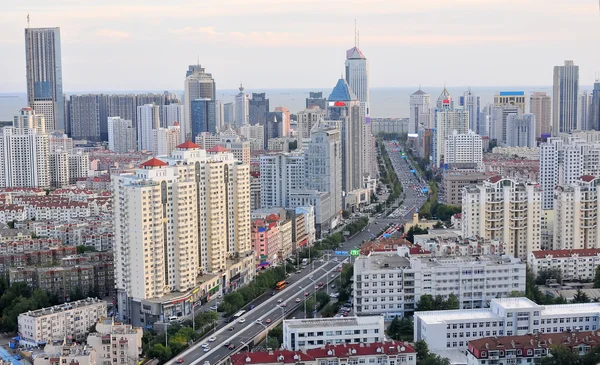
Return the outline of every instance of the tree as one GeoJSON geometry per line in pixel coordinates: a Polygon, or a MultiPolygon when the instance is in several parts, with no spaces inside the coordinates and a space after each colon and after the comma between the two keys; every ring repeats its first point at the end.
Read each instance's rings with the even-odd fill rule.
{"type": "Polygon", "coordinates": [[[170,359],[171,359],[172,355],[171,349],[159,343],[160,344],[154,344],[150,349],[148,352],[149,357],[158,359],[162,364],[170,359]]]}
{"type": "Polygon", "coordinates": [[[580,289],[577,289],[577,290],[573,298],[573,303],[588,303],[591,301],[588,295],[580,289]]]}
{"type": "Polygon", "coordinates": [[[561,283],[562,281],[562,274],[560,269],[556,268],[550,268],[548,269],[541,269],[538,273],[537,277],[536,278],[536,284],[539,285],[546,285],[547,281],[547,280],[551,280],[553,279],[557,281],[555,282],[561,283]]]}
{"type": "Polygon", "coordinates": [[[563,364],[577,365],[581,363],[579,356],[572,351],[568,348],[563,346],[552,346],[550,350],[550,355],[541,359],[540,365],[565,365],[563,364]]]}
{"type": "Polygon", "coordinates": [[[395,340],[406,341],[412,341],[413,337],[413,324],[412,317],[408,318],[407,317],[400,319],[397,315],[392,321],[389,326],[387,332],[390,337],[395,340]]]}
{"type": "Polygon", "coordinates": [[[406,239],[412,243],[414,243],[414,235],[417,234],[417,235],[422,234],[427,234],[428,232],[428,230],[422,228],[417,225],[410,227],[410,228],[406,234],[406,239]]]}
{"type": "Polygon", "coordinates": [[[449,310],[454,309],[460,309],[459,301],[457,296],[456,295],[452,293],[448,297],[445,304],[445,309],[449,310]]]}
{"type": "Polygon", "coordinates": [[[434,300],[432,296],[428,294],[423,294],[420,298],[416,305],[416,309],[419,311],[428,311],[435,310],[435,304],[434,300]]]}
{"type": "Polygon", "coordinates": [[[449,359],[441,357],[441,356],[434,354],[432,354],[423,360],[420,364],[421,365],[451,365],[451,363],[449,359]]]}
{"type": "Polygon", "coordinates": [[[269,336],[269,339],[267,343],[266,342],[266,347],[271,349],[276,350],[280,348],[280,343],[277,338],[275,338],[271,336],[269,336]]]}
{"type": "Polygon", "coordinates": [[[343,219],[347,219],[350,218],[351,213],[349,211],[345,210],[344,211],[343,209],[342,214],[343,219]]]}
{"type": "Polygon", "coordinates": [[[417,360],[419,363],[425,359],[426,358],[430,356],[430,355],[427,343],[423,340],[421,339],[415,343],[414,349],[416,350],[417,354],[417,360]]]}
{"type": "Polygon", "coordinates": [[[326,292],[320,291],[316,293],[316,299],[318,303],[318,308],[319,310],[326,306],[329,302],[330,302],[331,298],[326,292]]]}
{"type": "Polygon", "coordinates": [[[600,265],[596,267],[596,269],[594,279],[594,288],[600,288],[600,265]]]}

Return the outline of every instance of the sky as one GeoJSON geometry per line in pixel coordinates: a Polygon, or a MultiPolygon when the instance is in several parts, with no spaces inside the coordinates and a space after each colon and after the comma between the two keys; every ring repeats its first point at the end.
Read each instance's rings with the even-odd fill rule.
{"type": "Polygon", "coordinates": [[[354,19],[359,27],[359,46],[369,61],[371,87],[404,87],[420,85],[495,86],[552,85],[553,68],[568,59],[580,66],[580,84],[591,85],[600,70],[600,12],[598,0],[176,0],[21,0],[0,2],[0,92],[22,92],[26,89],[25,72],[24,29],[27,25],[26,16],[30,13],[31,27],[61,27],[64,92],[148,90],[182,90],[187,65],[198,63],[212,73],[219,89],[234,89],[242,82],[247,89],[333,87],[344,70],[345,50],[354,46],[354,19]]]}

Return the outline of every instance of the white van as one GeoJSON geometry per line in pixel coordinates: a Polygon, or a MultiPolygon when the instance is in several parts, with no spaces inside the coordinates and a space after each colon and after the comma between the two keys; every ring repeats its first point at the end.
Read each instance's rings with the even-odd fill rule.
{"type": "Polygon", "coordinates": [[[170,318],[169,316],[169,321],[170,323],[175,322],[177,322],[179,319],[179,317],[175,316],[171,316],[170,318]]]}

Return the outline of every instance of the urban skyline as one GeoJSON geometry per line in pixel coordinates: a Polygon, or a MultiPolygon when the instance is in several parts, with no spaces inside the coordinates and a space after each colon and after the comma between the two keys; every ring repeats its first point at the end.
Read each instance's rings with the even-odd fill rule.
{"type": "Polygon", "coordinates": [[[21,34],[29,11],[32,27],[59,26],[61,30],[65,90],[181,89],[181,70],[199,58],[202,65],[220,77],[219,84],[228,89],[236,87],[241,80],[249,90],[260,87],[279,88],[293,85],[299,87],[326,87],[326,75],[343,73],[343,66],[336,62],[336,57],[354,43],[353,21],[357,18],[360,35],[360,48],[371,60],[371,87],[439,84],[445,81],[450,85],[548,84],[552,76],[552,67],[567,59],[574,59],[581,68],[581,84],[592,84],[597,73],[600,56],[587,46],[599,41],[597,3],[587,0],[544,2],[533,0],[519,6],[520,12],[514,13],[515,2],[490,1],[482,3],[471,0],[453,4],[436,0],[427,6],[415,1],[404,2],[401,7],[392,1],[381,0],[379,6],[367,7],[355,1],[340,11],[340,1],[329,2],[322,10],[329,20],[321,23],[322,15],[304,18],[312,2],[296,0],[281,4],[276,1],[264,1],[252,7],[242,3],[210,1],[202,5],[172,5],[152,3],[142,8],[113,2],[80,5],[60,1],[49,7],[32,0],[28,7],[18,4],[6,4],[7,22],[2,23],[0,43],[10,57],[2,71],[3,84],[0,92],[17,92],[25,89],[21,80],[25,67],[21,34]],[[319,54],[320,62],[308,63],[288,59],[284,62],[274,62],[277,49],[293,48],[319,54]],[[151,44],[159,40],[161,51],[139,63],[140,49],[152,49],[151,44]],[[500,44],[508,44],[522,55],[516,59],[506,53],[500,44]],[[106,28],[109,19],[128,19],[113,28],[106,28]],[[209,16],[201,28],[190,20],[209,16]],[[293,70],[301,67],[308,71],[301,77],[295,76],[293,70]],[[440,51],[446,54],[442,68],[436,56],[440,51]],[[536,32],[530,32],[532,15],[536,18],[536,32]],[[496,19],[482,26],[480,19],[496,19]],[[262,24],[260,18],[276,18],[262,24]],[[141,76],[153,72],[153,79],[141,76]],[[416,53],[419,57],[399,57],[416,53]],[[323,35],[315,39],[313,31],[323,35]],[[286,27],[276,26],[283,21],[286,27]],[[261,52],[247,52],[257,48],[261,52]],[[253,73],[244,72],[245,67],[253,73]]]}

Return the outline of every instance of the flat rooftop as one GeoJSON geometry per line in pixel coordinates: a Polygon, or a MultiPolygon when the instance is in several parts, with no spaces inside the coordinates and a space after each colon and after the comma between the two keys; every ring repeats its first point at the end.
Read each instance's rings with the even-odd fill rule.
{"type": "Polygon", "coordinates": [[[25,312],[18,315],[25,315],[33,317],[39,317],[55,313],[67,311],[76,308],[81,308],[86,306],[98,304],[102,304],[107,305],[106,301],[95,298],[88,298],[78,301],[65,303],[51,307],[43,308],[38,310],[25,312]]]}
{"type": "Polygon", "coordinates": [[[430,324],[443,323],[450,321],[467,320],[483,320],[487,319],[492,320],[502,319],[488,309],[472,309],[470,310],[457,310],[437,311],[415,312],[423,322],[430,324]]]}
{"type": "Polygon", "coordinates": [[[600,314],[600,303],[578,303],[576,304],[550,305],[544,306],[541,312],[541,316],[548,316],[563,315],[567,316],[571,315],[595,313],[596,314],[600,314]]]}
{"type": "Polygon", "coordinates": [[[529,299],[525,297],[512,297],[510,298],[501,298],[493,299],[493,301],[497,303],[502,307],[508,309],[519,309],[534,308],[538,308],[543,309],[543,307],[537,304],[529,299]]]}
{"type": "Polygon", "coordinates": [[[379,316],[364,317],[348,316],[350,317],[330,318],[300,319],[290,320],[284,320],[285,325],[291,328],[321,328],[334,327],[370,325],[376,325],[383,322],[383,317],[379,316]]]}

